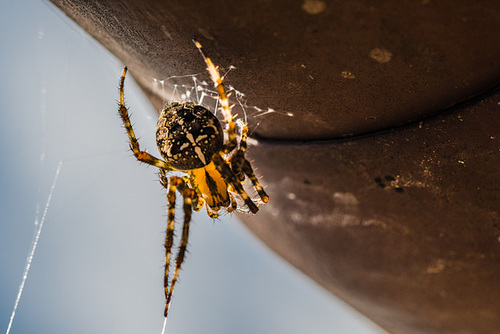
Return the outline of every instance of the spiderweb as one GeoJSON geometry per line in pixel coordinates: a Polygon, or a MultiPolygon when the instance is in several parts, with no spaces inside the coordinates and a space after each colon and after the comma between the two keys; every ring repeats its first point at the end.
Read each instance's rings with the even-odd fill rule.
{"type": "MultiPolygon", "coordinates": [[[[217,115],[218,109],[218,94],[214,87],[212,81],[205,81],[206,72],[180,76],[172,76],[161,80],[156,78],[152,78],[152,90],[154,94],[163,98],[163,104],[166,104],[177,101],[189,101],[206,107],[217,115]]],[[[239,115],[242,122],[247,124],[249,119],[253,119],[256,125],[252,130],[254,131],[259,125],[261,120],[268,114],[278,113],[290,117],[294,116],[291,112],[278,111],[270,107],[265,108],[250,104],[248,102],[245,94],[230,84],[230,73],[237,75],[237,68],[230,65],[226,72],[220,74],[224,79],[224,85],[232,110],[233,115],[239,115]]]]}

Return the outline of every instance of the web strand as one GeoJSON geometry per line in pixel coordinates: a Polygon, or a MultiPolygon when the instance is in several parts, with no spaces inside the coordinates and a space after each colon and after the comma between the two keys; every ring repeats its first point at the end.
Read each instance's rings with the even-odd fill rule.
{"type": "Polygon", "coordinates": [[[62,164],[62,161],[59,161],[58,167],[57,167],[54,178],[41,219],[38,222],[38,214],[35,220],[35,234],[31,249],[27,257],[25,269],[24,270],[22,279],[14,305],[13,309],[6,332],[6,334],[9,334],[12,327],[14,318],[22,295],[24,288],[31,266],[36,250],[41,233],[47,214],[60,172],[62,164]]]}

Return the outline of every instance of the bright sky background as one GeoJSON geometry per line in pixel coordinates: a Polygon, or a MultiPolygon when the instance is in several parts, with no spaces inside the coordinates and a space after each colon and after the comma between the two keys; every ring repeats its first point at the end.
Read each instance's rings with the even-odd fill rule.
{"type": "MultiPolygon", "coordinates": [[[[54,181],[58,164],[62,163],[35,256],[12,328],[11,333],[124,333],[160,333],[163,321],[163,242],[166,218],[166,198],[153,169],[137,163],[131,155],[116,109],[118,79],[123,65],[48,2],[31,0],[1,0],[0,5],[0,157],[0,314],[0,334],[6,331],[33,237],[36,218],[40,221],[54,181]]],[[[232,216],[216,221],[209,220],[203,211],[193,217],[189,251],[171,307],[167,333],[267,334],[284,333],[359,333],[374,334],[383,332],[267,249],[232,216]]],[[[128,104],[132,111],[136,130],[144,147],[156,153],[153,135],[156,121],[155,111],[132,80],[127,80],[126,92],[128,104]]]]}

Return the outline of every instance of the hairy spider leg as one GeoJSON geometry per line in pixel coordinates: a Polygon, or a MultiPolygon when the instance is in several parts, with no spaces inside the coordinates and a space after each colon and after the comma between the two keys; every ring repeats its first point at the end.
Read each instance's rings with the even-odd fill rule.
{"type": "Polygon", "coordinates": [[[128,114],[128,110],[125,105],[124,98],[124,84],[125,78],[127,71],[127,67],[124,67],[120,81],[119,90],[119,112],[129,138],[130,148],[137,160],[166,170],[173,170],[173,168],[163,160],[159,159],[148,153],[140,150],[139,144],[136,137],[128,114]]]}
{"type": "Polygon", "coordinates": [[[185,188],[182,193],[184,200],[183,211],[184,209],[184,221],[182,231],[181,241],[179,245],[178,256],[177,254],[175,269],[173,277],[171,283],[170,291],[166,301],[166,304],[164,316],[167,317],[168,309],[170,305],[171,300],[175,284],[177,281],[182,264],[184,260],[186,250],[189,237],[189,230],[191,218],[192,210],[191,211],[192,205],[191,199],[195,194],[194,190],[189,188],[185,188]]]}
{"type": "Polygon", "coordinates": [[[160,177],[164,186],[167,182],[168,190],[167,196],[168,202],[168,211],[167,230],[165,242],[166,255],[165,258],[165,267],[164,288],[166,300],[164,315],[165,319],[167,317],[175,285],[184,259],[189,237],[189,230],[192,211],[193,200],[196,196],[195,191],[187,186],[185,182],[181,177],[173,176],[167,181],[164,172],[160,172],[160,177]],[[181,240],[179,244],[174,273],[171,282],[169,282],[169,274],[171,255],[171,250],[173,245],[175,221],[175,211],[176,193],[177,189],[180,192],[184,200],[183,208],[184,212],[184,219],[181,240]]]}
{"type": "Polygon", "coordinates": [[[232,212],[236,210],[237,208],[237,202],[235,200],[234,196],[230,193],[229,192],[230,202],[231,200],[231,205],[228,207],[226,207],[227,212],[232,212]]]}
{"type": "Polygon", "coordinates": [[[217,153],[212,157],[212,161],[213,161],[217,170],[228,183],[232,188],[243,200],[249,209],[253,213],[257,213],[259,209],[257,206],[248,195],[243,188],[237,176],[233,172],[228,164],[223,158],[222,153],[217,153]]]}
{"type": "Polygon", "coordinates": [[[193,38],[193,41],[200,52],[207,66],[207,71],[208,71],[216,89],[218,93],[221,106],[220,108],[224,116],[224,120],[227,124],[228,143],[224,147],[224,153],[226,154],[231,152],[237,145],[236,135],[235,130],[235,124],[233,120],[233,116],[231,111],[232,107],[229,105],[229,101],[225,92],[223,85],[223,77],[221,77],[217,66],[214,65],[210,58],[207,57],[202,48],[202,46],[197,40],[193,38]]]}
{"type": "Polygon", "coordinates": [[[268,195],[267,195],[262,186],[255,175],[252,167],[249,161],[245,157],[247,146],[248,128],[246,124],[238,123],[241,127],[241,136],[238,150],[236,152],[231,158],[229,162],[234,173],[236,174],[240,181],[244,181],[245,175],[249,178],[260,197],[265,204],[269,199],[268,195]]]}
{"type": "Polygon", "coordinates": [[[247,139],[247,127],[243,122],[239,122],[238,124],[241,130],[240,137],[240,141],[238,149],[231,157],[228,161],[230,165],[232,170],[236,175],[242,183],[245,179],[245,174],[243,171],[243,167],[247,145],[246,141],[247,139]]]}
{"type": "MultiPolygon", "coordinates": [[[[192,199],[192,209],[197,212],[200,211],[205,204],[205,200],[197,193],[192,199]]],[[[183,176],[182,179],[188,187],[191,183],[191,187],[192,185],[190,180],[189,177],[185,176],[183,176]]]]}
{"type": "MultiPolygon", "coordinates": [[[[164,170],[160,170],[160,181],[163,187],[167,190],[168,212],[166,235],[164,244],[165,248],[164,287],[165,297],[167,300],[169,293],[169,274],[171,254],[174,240],[175,216],[176,186],[174,182],[169,183],[169,181],[166,177],[164,170]]],[[[168,308],[166,304],[164,313],[165,317],[168,312],[168,308]]]]}

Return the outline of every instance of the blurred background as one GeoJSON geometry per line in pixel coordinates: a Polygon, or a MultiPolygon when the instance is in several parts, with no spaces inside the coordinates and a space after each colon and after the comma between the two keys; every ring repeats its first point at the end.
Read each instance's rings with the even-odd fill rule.
{"type": "MultiPolygon", "coordinates": [[[[53,191],[38,246],[10,333],[159,333],[163,323],[163,246],[166,217],[166,194],[158,182],[155,169],[137,163],[129,151],[126,136],[117,113],[118,81],[123,65],[48,2],[31,0],[21,1],[2,0],[0,4],[0,139],[0,211],[0,332],[6,332],[35,232],[42,218],[53,186],[53,191]]],[[[203,210],[193,217],[188,257],[184,263],[170,312],[167,333],[384,333],[378,327],[327,292],[267,249],[241,225],[235,217],[228,215],[212,221],[203,210]]],[[[156,113],[129,76],[126,86],[126,97],[141,144],[155,154],[154,130],[156,125],[156,113]]]]}

